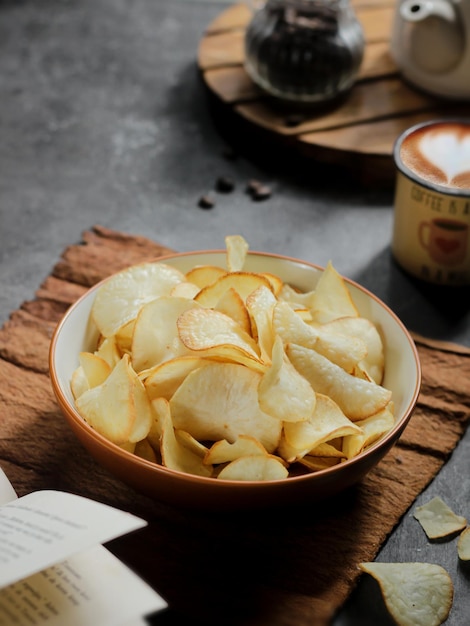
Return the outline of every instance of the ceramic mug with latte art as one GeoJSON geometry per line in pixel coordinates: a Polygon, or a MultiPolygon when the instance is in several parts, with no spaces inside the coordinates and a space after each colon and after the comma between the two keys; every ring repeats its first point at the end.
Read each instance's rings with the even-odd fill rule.
{"type": "Polygon", "coordinates": [[[414,126],[402,134],[395,143],[394,156],[397,172],[394,205],[394,222],[392,242],[392,253],[399,264],[411,274],[425,281],[438,284],[459,286],[470,284],[470,119],[439,119],[414,126]]]}

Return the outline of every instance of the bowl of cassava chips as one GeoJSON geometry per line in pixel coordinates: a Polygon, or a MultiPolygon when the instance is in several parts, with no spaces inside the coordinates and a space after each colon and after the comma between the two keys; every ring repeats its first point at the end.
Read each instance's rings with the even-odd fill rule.
{"type": "Polygon", "coordinates": [[[331,262],[324,268],[293,258],[251,251],[243,236],[226,236],[224,249],[176,254],[126,268],[89,289],[67,312],[55,330],[50,349],[50,373],[57,400],[74,433],[99,464],[138,491],[158,500],[191,507],[231,509],[309,502],[334,495],[362,479],[390,449],[407,425],[417,400],[421,379],[419,359],[411,336],[396,315],[372,293],[338,273],[331,262]]]}

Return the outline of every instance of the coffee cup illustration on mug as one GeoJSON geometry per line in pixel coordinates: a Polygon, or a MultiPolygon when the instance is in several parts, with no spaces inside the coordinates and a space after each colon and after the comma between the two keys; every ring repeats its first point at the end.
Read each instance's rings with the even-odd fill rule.
{"type": "Polygon", "coordinates": [[[424,221],[419,224],[419,229],[418,234],[420,243],[428,252],[431,259],[437,263],[447,266],[452,266],[460,264],[464,261],[466,254],[469,228],[468,224],[456,220],[441,218],[436,218],[430,221],[424,221]]]}
{"type": "Polygon", "coordinates": [[[396,167],[396,178],[394,204],[394,220],[391,247],[394,258],[409,273],[427,282],[452,286],[470,285],[470,117],[466,119],[449,119],[432,120],[418,124],[404,131],[397,139],[394,146],[394,159],[396,167]]]}

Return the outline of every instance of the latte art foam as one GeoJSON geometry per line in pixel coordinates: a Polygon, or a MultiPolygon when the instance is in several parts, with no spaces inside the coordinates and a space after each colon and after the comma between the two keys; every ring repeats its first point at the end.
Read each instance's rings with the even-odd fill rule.
{"type": "Polygon", "coordinates": [[[420,128],[406,137],[401,145],[400,156],[403,163],[419,177],[430,183],[458,189],[470,189],[470,124],[454,122],[445,122],[420,128]]]}

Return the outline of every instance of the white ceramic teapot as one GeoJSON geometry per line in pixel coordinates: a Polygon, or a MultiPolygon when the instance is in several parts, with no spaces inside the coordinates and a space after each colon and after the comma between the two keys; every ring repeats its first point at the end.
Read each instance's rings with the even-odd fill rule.
{"type": "Polygon", "coordinates": [[[391,55],[405,79],[428,92],[447,98],[470,100],[470,0],[397,0],[391,43],[391,55]]]}

